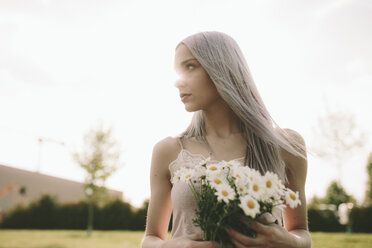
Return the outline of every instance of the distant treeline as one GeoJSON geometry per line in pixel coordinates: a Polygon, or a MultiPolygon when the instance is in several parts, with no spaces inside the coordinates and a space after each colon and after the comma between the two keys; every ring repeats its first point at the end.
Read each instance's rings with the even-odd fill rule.
{"type": "MultiPolygon", "coordinates": [[[[83,230],[87,228],[88,208],[88,203],[84,201],[76,203],[64,204],[60,204],[52,197],[45,195],[38,200],[25,207],[20,206],[5,214],[0,224],[0,228],[17,229],[79,229],[83,230]]],[[[128,203],[121,200],[113,200],[100,207],[94,205],[94,220],[93,228],[99,230],[144,230],[145,228],[148,201],[145,201],[141,208],[135,208],[128,203]]],[[[337,213],[330,210],[321,210],[310,208],[308,212],[309,231],[315,232],[319,231],[326,232],[344,232],[348,229],[345,225],[341,225],[338,220],[337,213]]],[[[356,232],[372,233],[372,207],[354,207],[350,213],[351,225],[351,231],[356,232]]],[[[171,230],[171,221],[169,227],[171,230]]]]}
{"type": "MultiPolygon", "coordinates": [[[[308,211],[308,220],[309,230],[313,232],[347,232],[347,225],[340,225],[336,211],[326,210],[321,210],[310,208],[308,211]]],[[[368,207],[354,207],[351,211],[349,219],[350,219],[350,230],[348,230],[352,232],[365,233],[372,233],[372,206],[368,207]]]]}
{"type": "MultiPolygon", "coordinates": [[[[87,229],[88,207],[88,202],[83,201],[78,203],[60,204],[53,198],[45,194],[38,200],[25,207],[20,206],[9,212],[4,214],[2,221],[0,223],[0,228],[21,229],[87,229]]],[[[101,207],[94,205],[94,209],[93,228],[100,230],[144,230],[147,212],[148,202],[146,201],[141,208],[137,209],[133,207],[128,203],[121,200],[113,200],[101,207]]]]}

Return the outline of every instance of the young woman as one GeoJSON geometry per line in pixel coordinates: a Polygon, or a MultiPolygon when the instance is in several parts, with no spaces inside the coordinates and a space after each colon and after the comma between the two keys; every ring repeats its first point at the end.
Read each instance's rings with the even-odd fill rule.
{"type": "Polygon", "coordinates": [[[256,238],[248,237],[231,229],[228,232],[234,245],[239,248],[244,247],[286,247],[311,247],[311,239],[308,229],[305,193],[304,189],[307,171],[305,144],[301,136],[293,130],[279,128],[270,116],[256,88],[243,55],[237,43],[228,35],[218,32],[202,32],[190,36],[179,43],[175,51],[175,70],[181,78],[175,83],[187,111],[194,113],[191,123],[185,131],[177,137],[168,137],[158,142],[153,149],[151,169],[151,197],[148,211],[146,231],[142,244],[142,248],[155,247],[218,247],[218,243],[202,240],[202,231],[192,223],[196,206],[187,184],[180,182],[172,185],[171,178],[174,172],[182,166],[189,167],[197,165],[203,160],[210,156],[210,162],[236,160],[242,164],[259,170],[263,173],[268,170],[277,173],[287,186],[300,194],[301,205],[295,209],[285,208],[279,221],[284,220],[284,226],[279,224],[272,215],[265,214],[252,226],[258,233],[256,238]],[[173,211],[172,238],[167,240],[168,224],[173,211]]]}

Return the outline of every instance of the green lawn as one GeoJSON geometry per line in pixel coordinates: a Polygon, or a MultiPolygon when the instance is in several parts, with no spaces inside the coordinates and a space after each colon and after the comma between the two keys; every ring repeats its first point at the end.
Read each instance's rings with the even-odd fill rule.
{"type": "MultiPolygon", "coordinates": [[[[91,237],[88,238],[85,231],[63,231],[59,230],[55,231],[50,230],[46,231],[34,230],[0,230],[0,248],[120,248],[138,248],[141,240],[143,236],[143,232],[117,231],[94,231],[91,237]]],[[[352,235],[341,233],[312,233],[313,243],[313,248],[372,248],[372,234],[350,234],[352,235]]]]}

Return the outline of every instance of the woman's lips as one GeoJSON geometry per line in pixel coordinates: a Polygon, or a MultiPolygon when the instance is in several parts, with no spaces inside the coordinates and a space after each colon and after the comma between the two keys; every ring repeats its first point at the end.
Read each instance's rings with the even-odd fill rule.
{"type": "Polygon", "coordinates": [[[192,95],[190,94],[181,94],[180,96],[182,101],[184,101],[190,96],[192,95]]]}

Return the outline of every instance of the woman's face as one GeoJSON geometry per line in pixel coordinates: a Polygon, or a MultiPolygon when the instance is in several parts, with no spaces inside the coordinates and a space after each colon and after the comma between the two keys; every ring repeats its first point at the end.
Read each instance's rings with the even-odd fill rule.
{"type": "Polygon", "coordinates": [[[175,70],[179,77],[175,84],[176,88],[179,88],[180,97],[182,101],[185,105],[185,109],[190,112],[193,112],[199,110],[206,110],[214,104],[222,100],[214,84],[205,70],[192,54],[185,44],[181,44],[177,48],[175,52],[175,62],[174,66],[175,70]]]}

